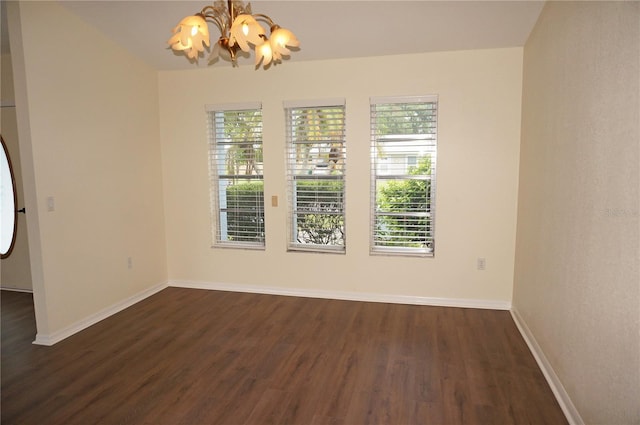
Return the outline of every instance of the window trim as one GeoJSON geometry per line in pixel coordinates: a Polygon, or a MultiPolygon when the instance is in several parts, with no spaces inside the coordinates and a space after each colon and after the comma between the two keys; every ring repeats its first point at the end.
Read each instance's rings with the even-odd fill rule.
{"type": "Polygon", "coordinates": [[[346,154],[347,150],[346,135],[346,100],[342,98],[333,98],[329,99],[297,100],[287,100],[283,102],[285,118],[286,145],[285,143],[287,194],[287,252],[305,252],[339,254],[345,254],[347,241],[346,204],[347,193],[346,188],[346,154]],[[291,155],[291,150],[294,143],[291,126],[291,111],[302,109],[321,109],[323,108],[342,108],[342,156],[343,164],[342,173],[338,176],[322,175],[315,178],[304,175],[294,175],[292,170],[291,155]],[[293,185],[297,180],[304,181],[320,180],[329,181],[333,180],[342,182],[342,195],[343,239],[341,245],[330,245],[294,242],[294,238],[296,223],[296,214],[294,208],[294,202],[293,185]]]}
{"type": "MultiPolygon", "coordinates": [[[[222,239],[221,216],[222,210],[220,206],[220,179],[238,178],[244,180],[258,180],[264,182],[264,170],[259,175],[221,174],[218,169],[216,151],[217,144],[216,129],[216,121],[215,117],[217,113],[249,111],[260,111],[260,144],[263,148],[263,123],[262,102],[243,102],[241,103],[232,103],[210,104],[205,105],[207,120],[208,135],[207,140],[208,152],[210,203],[210,211],[212,248],[224,248],[258,250],[266,250],[266,232],[261,241],[230,241],[222,239]]],[[[262,200],[262,215],[264,221],[265,209],[265,198],[263,185],[262,200]]],[[[267,224],[263,223],[263,232],[267,224]]]]}
{"type": "Polygon", "coordinates": [[[370,255],[421,257],[431,258],[435,257],[436,239],[436,201],[438,134],[438,121],[440,110],[439,99],[438,95],[419,95],[417,96],[376,96],[370,97],[370,150],[371,154],[370,159],[370,219],[369,232],[370,236],[369,249],[370,255]],[[384,104],[412,104],[414,103],[436,103],[435,129],[432,137],[426,134],[422,137],[415,137],[415,135],[407,135],[409,140],[434,140],[434,151],[431,155],[431,175],[426,178],[404,174],[394,176],[407,180],[421,180],[430,181],[429,213],[431,232],[431,248],[418,248],[401,246],[393,247],[376,245],[377,193],[376,179],[379,178],[377,171],[377,161],[376,141],[380,139],[376,134],[374,123],[373,109],[375,105],[384,104]]]}

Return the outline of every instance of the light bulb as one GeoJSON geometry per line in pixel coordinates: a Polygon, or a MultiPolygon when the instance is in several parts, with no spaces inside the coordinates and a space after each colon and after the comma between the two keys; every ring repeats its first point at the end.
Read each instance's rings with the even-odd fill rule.
{"type": "Polygon", "coordinates": [[[263,40],[260,36],[265,34],[264,28],[257,22],[253,16],[247,14],[243,14],[236,17],[229,31],[230,33],[229,41],[231,46],[238,45],[241,50],[248,53],[250,50],[249,44],[257,45],[261,44],[263,40]]]}
{"type": "Polygon", "coordinates": [[[275,44],[275,45],[282,46],[286,46],[287,42],[289,39],[288,34],[287,34],[283,31],[276,31],[276,34],[272,37],[275,44]]]}
{"type": "Polygon", "coordinates": [[[207,25],[203,17],[199,15],[192,15],[184,18],[172,31],[174,35],[167,41],[173,50],[183,51],[189,59],[197,59],[200,53],[204,52],[204,46],[209,46],[209,35],[207,25]]]}
{"type": "Polygon", "coordinates": [[[282,28],[278,26],[274,26],[271,35],[271,42],[274,53],[277,53],[281,55],[290,55],[290,51],[287,46],[295,47],[299,47],[300,43],[292,32],[286,29],[282,28]]]}
{"type": "Polygon", "coordinates": [[[258,66],[262,60],[264,68],[272,61],[273,54],[271,45],[267,39],[261,44],[255,47],[255,53],[256,58],[255,65],[258,66]]]}

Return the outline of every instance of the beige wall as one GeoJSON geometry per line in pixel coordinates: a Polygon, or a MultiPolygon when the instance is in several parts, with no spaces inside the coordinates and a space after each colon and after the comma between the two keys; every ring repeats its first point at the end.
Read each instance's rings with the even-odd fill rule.
{"type": "Polygon", "coordinates": [[[121,48],[117,46],[54,2],[24,2],[9,5],[9,23],[16,89],[16,99],[27,207],[33,279],[39,336],[47,337],[148,288],[167,281],[162,193],[158,114],[157,73],[121,48]],[[47,211],[47,197],[55,198],[55,211],[47,211]],[[128,257],[132,258],[132,269],[128,268],[128,257]]]}
{"type": "Polygon", "coordinates": [[[16,77],[17,123],[24,176],[31,259],[39,334],[49,335],[165,280],[333,291],[511,302],[528,325],[587,423],[640,423],[637,401],[640,361],[638,149],[639,129],[639,3],[548,3],[525,49],[523,85],[523,49],[517,48],[312,62],[288,62],[267,71],[219,66],[207,70],[155,72],[53,2],[26,2],[9,8],[16,77]],[[369,96],[437,94],[440,99],[436,239],[435,259],[369,256],[369,96]],[[283,100],[346,97],[348,157],[347,255],[286,253],[286,223],[283,100]],[[266,194],[280,197],[280,207],[266,207],[267,249],[263,251],[211,249],[205,103],[263,101],[266,194]],[[475,270],[478,256],[488,259],[486,271],[475,270]],[[47,211],[47,197],[55,197],[55,211],[47,211]],[[521,99],[523,107],[522,142],[520,147],[521,99]]]}
{"type": "MultiPolygon", "coordinates": [[[[0,60],[1,71],[0,76],[0,98],[2,106],[0,110],[0,131],[5,141],[11,159],[15,182],[18,209],[25,205],[23,190],[19,145],[14,92],[13,87],[13,77],[11,57],[7,54],[2,56],[0,60]]],[[[29,251],[27,235],[26,218],[25,214],[17,214],[17,229],[14,247],[9,257],[0,260],[0,287],[28,291],[32,290],[29,251]]]]}
{"type": "Polygon", "coordinates": [[[521,94],[522,48],[511,48],[341,60],[302,62],[290,61],[267,70],[255,70],[250,63],[235,69],[228,65],[201,70],[161,72],[159,77],[161,130],[169,276],[172,281],[288,288],[308,290],[496,301],[508,308],[511,302],[515,238],[521,94]],[[369,255],[369,97],[387,95],[418,95],[439,94],[439,138],[437,187],[436,258],[401,258],[369,255]],[[286,252],[285,120],[283,109],[283,100],[336,98],[346,98],[347,158],[347,254],[343,255],[286,252]],[[268,206],[266,212],[266,251],[211,249],[210,228],[206,104],[263,101],[265,197],[279,196],[279,207],[268,206]],[[479,272],[475,266],[478,257],[486,258],[488,269],[479,272]]]}
{"type": "Polygon", "coordinates": [[[524,49],[523,117],[514,299],[514,309],[523,317],[585,422],[591,424],[640,424],[640,261],[639,238],[640,42],[640,2],[549,2],[524,49]]]}

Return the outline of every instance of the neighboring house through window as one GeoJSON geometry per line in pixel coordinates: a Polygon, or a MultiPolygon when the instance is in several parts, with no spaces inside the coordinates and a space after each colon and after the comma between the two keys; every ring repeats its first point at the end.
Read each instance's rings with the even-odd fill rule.
{"type": "Polygon", "coordinates": [[[260,103],[247,103],[245,104],[207,105],[206,109],[209,123],[209,155],[213,246],[248,248],[265,248],[264,211],[263,158],[262,129],[262,112],[260,103]]]}
{"type": "Polygon", "coordinates": [[[372,127],[371,162],[372,177],[371,188],[372,215],[371,226],[371,252],[381,254],[396,254],[430,256],[434,255],[435,242],[434,235],[436,156],[437,148],[437,96],[422,96],[418,97],[376,97],[371,99],[371,123],[372,127]]]}
{"type": "Polygon", "coordinates": [[[338,100],[291,102],[285,102],[287,137],[287,166],[289,221],[289,234],[288,249],[293,250],[300,250],[330,252],[345,252],[346,246],[345,221],[345,184],[346,162],[345,129],[345,103],[343,98],[338,100]]]}

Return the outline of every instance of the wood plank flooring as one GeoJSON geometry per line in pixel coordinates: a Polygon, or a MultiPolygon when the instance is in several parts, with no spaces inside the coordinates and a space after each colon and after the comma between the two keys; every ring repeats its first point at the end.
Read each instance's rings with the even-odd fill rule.
{"type": "Polygon", "coordinates": [[[1,414],[2,425],[86,424],[302,424],[306,425],[397,424],[567,424],[566,419],[508,312],[498,311],[325,300],[175,288],[169,288],[53,346],[34,346],[35,326],[31,294],[2,291],[1,414]]]}

